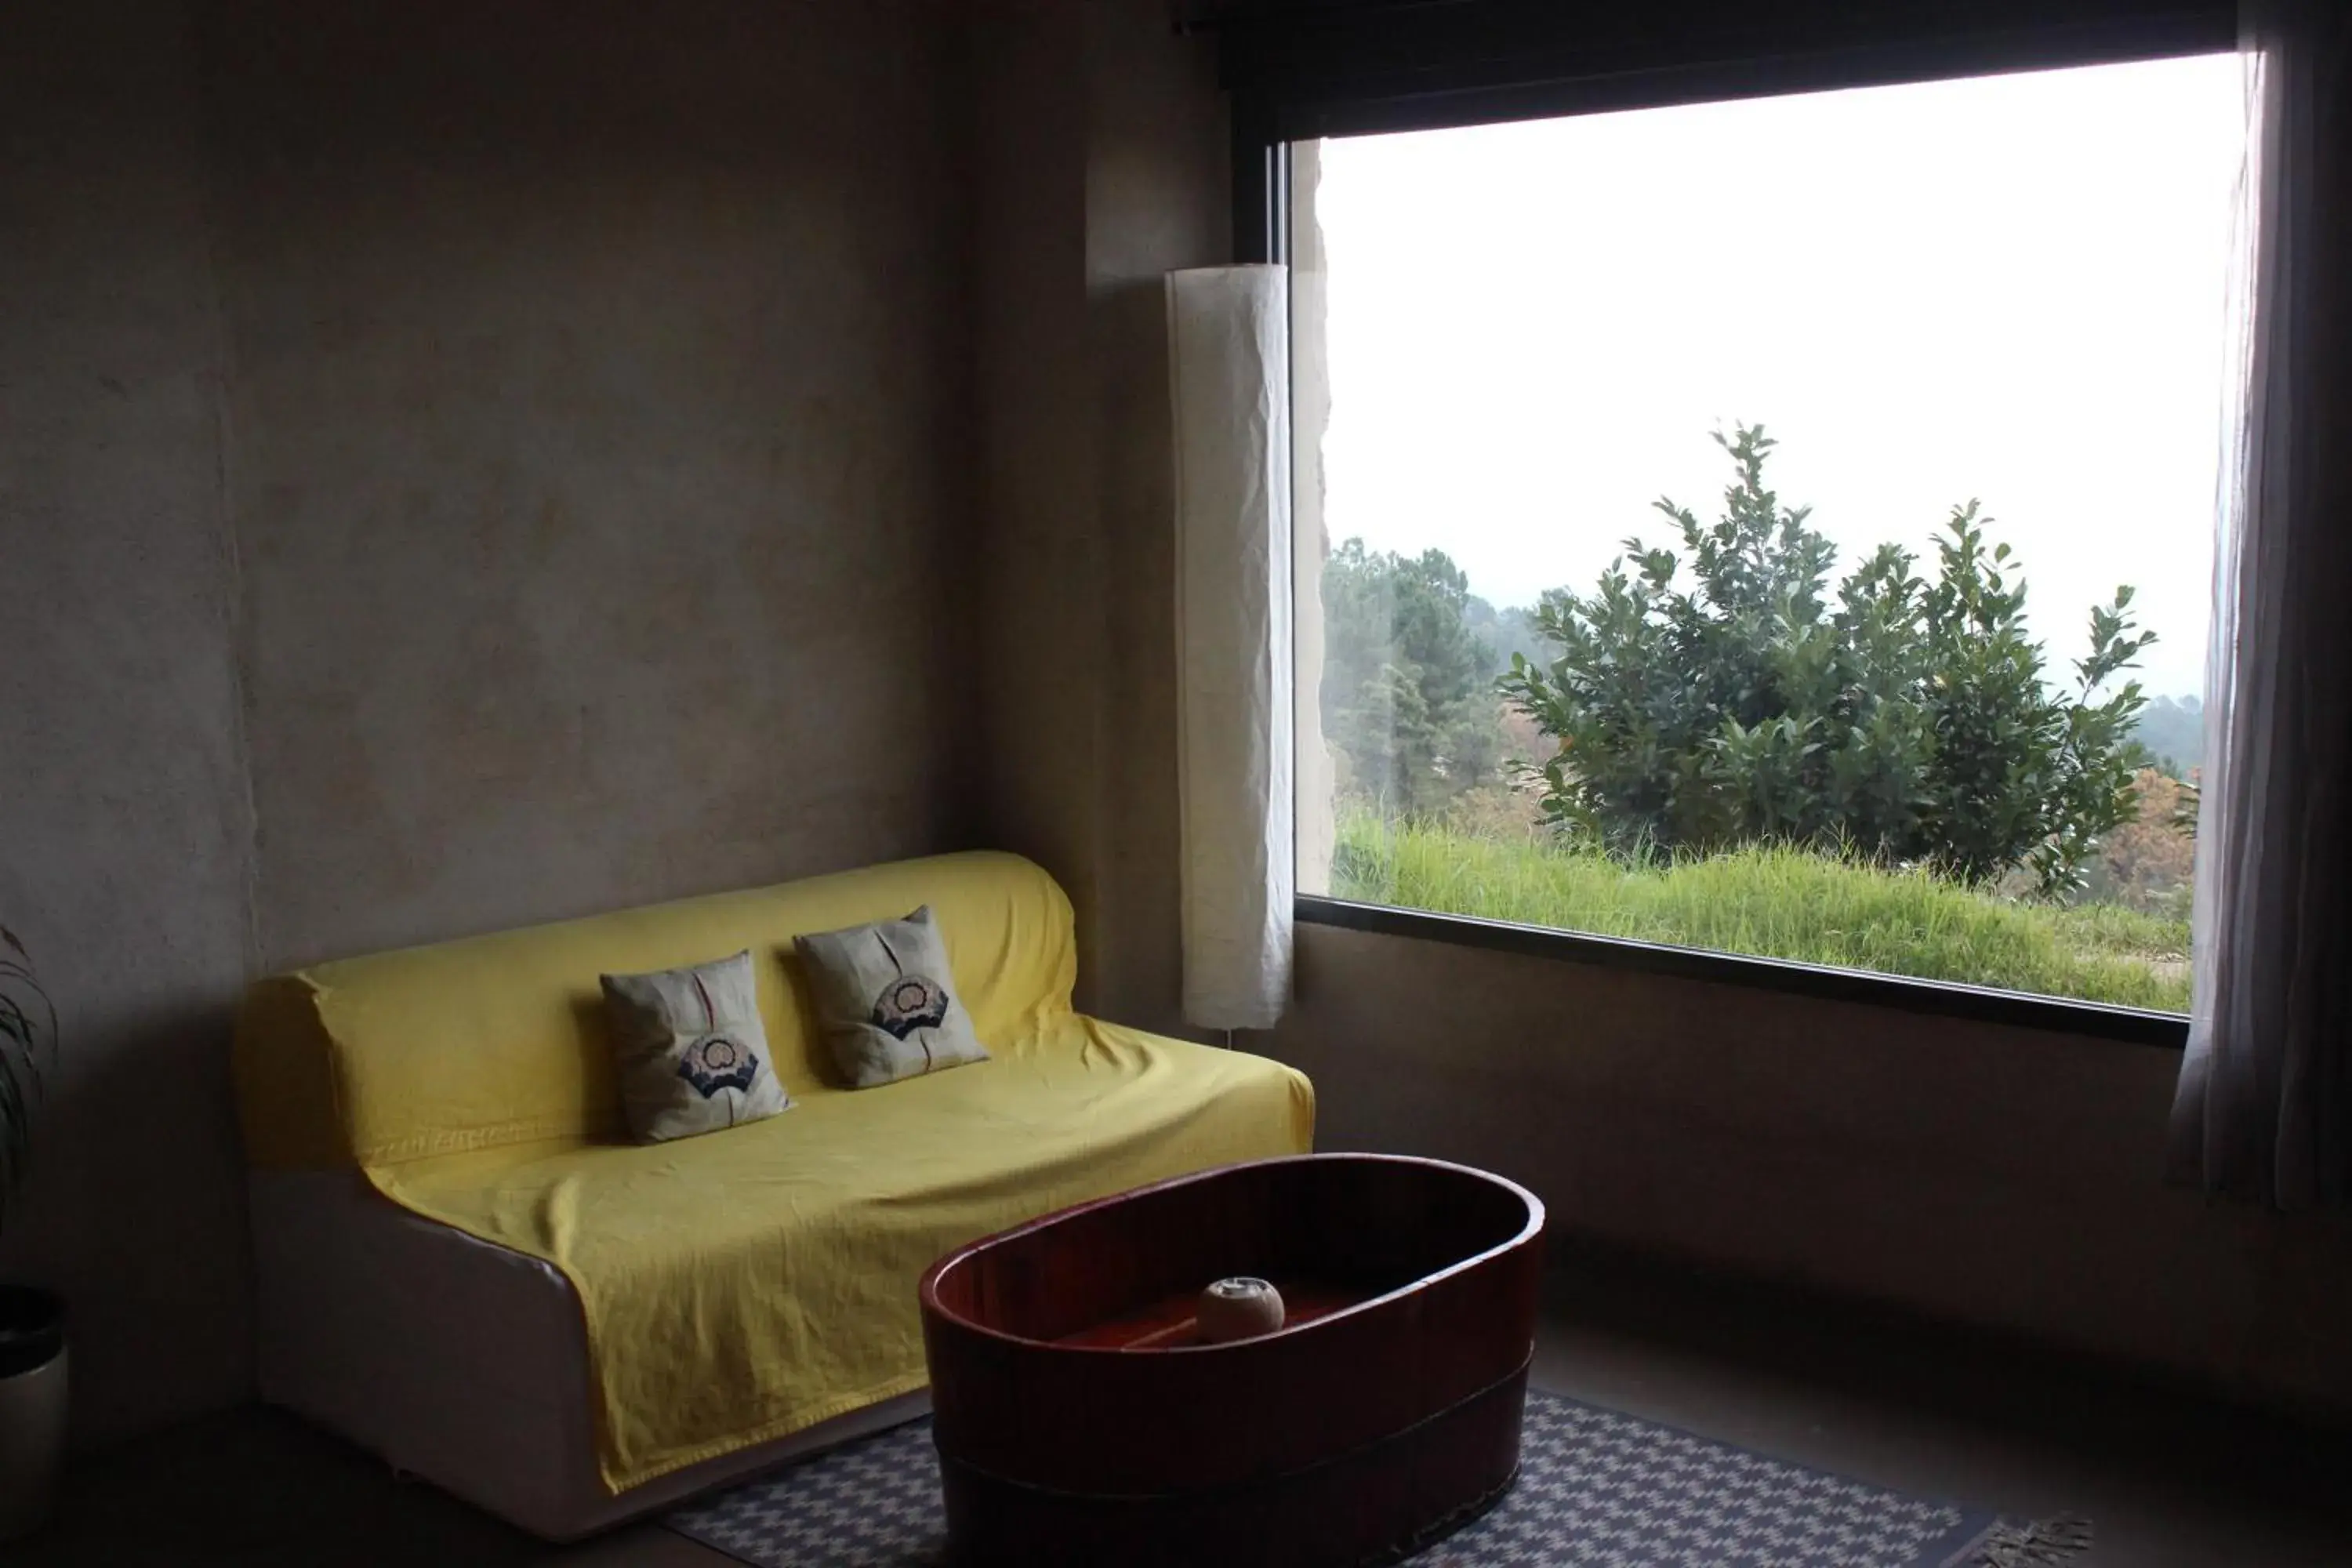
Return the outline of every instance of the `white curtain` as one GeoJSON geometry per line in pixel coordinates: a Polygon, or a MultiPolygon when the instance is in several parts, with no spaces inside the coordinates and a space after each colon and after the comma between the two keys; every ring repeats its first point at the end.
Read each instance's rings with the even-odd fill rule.
{"type": "Polygon", "coordinates": [[[1183,1010],[1192,1024],[1214,1030],[1270,1027],[1280,1016],[1289,990],[1295,873],[1293,844],[1293,668],[1287,306],[1284,268],[1252,266],[1173,271],[1166,277],[1177,516],[1183,1010]]]}
{"type": "Polygon", "coordinates": [[[2222,480],[2196,879],[2192,1024],[2171,1121],[2175,1174],[2205,1187],[2289,1208],[2344,1205],[2352,1194],[2352,275],[2347,149],[2352,145],[2352,14],[2336,0],[2251,0],[2242,9],[2249,89],[2250,153],[2241,190],[2241,268],[2232,303],[2237,395],[2222,480]]]}

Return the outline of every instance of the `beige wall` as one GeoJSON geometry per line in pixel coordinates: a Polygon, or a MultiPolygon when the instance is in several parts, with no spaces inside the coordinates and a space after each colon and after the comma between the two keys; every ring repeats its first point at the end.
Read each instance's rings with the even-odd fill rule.
{"type": "Polygon", "coordinates": [[[975,58],[979,145],[975,270],[981,393],[982,542],[987,555],[989,758],[992,824],[1006,845],[1036,856],[1071,889],[1081,921],[1081,988],[1088,1005],[1129,1022],[1180,1034],[1176,808],[1172,495],[1162,272],[1230,259],[1226,125],[1209,44],[1174,36],[1158,0],[998,0],[979,6],[975,58]]]}
{"type": "Polygon", "coordinates": [[[937,4],[383,0],[320,10],[283,0],[109,4],[42,10],[0,50],[0,549],[10,647],[0,660],[0,915],[41,954],[67,1017],[68,1054],[37,1183],[0,1267],[58,1283],[71,1298],[81,1434],[99,1437],[236,1398],[248,1385],[243,1224],[224,1058],[226,1012],[247,974],[321,958],[969,843],[976,834],[974,662],[963,37],[937,4]]]}
{"type": "Polygon", "coordinates": [[[1072,897],[1079,920],[1081,1004],[1097,1001],[1101,924],[1103,717],[1098,675],[1108,640],[1103,546],[1093,516],[1097,466],[1087,367],[1085,44],[1077,0],[992,0],[972,37],[974,182],[972,268],[975,462],[983,721],[988,742],[980,758],[989,826],[1001,846],[1032,856],[1054,872],[1072,897]]]}
{"type": "Polygon", "coordinates": [[[2164,1366],[2247,1396],[2352,1413],[2352,1342],[2342,1331],[2352,1288],[2352,1232],[2341,1219],[2284,1218],[2212,1203],[2163,1184],[2164,1133],[2178,1053],[1325,927],[1301,927],[1297,1007],[1260,1047],[1307,1071],[1319,1089],[1318,1147],[1386,1149],[1474,1162],[1523,1180],[1547,1200],[1553,1226],[1770,1278],[1825,1287],[2048,1338],[2100,1355],[2164,1366]]]}
{"type": "Polygon", "coordinates": [[[961,837],[951,759],[970,746],[947,667],[965,635],[961,178],[950,35],[919,5],[380,2],[291,28],[282,4],[225,7],[207,40],[220,293],[234,357],[228,498],[246,572],[244,658],[260,840],[257,918],[272,965],[885,858],[961,837]]]}
{"type": "Polygon", "coordinates": [[[1105,603],[1115,633],[1105,668],[1108,846],[1105,902],[1116,913],[1099,950],[1109,1003],[1128,1021],[1169,1033],[1188,1034],[1181,1014],[1175,581],[1174,500],[1164,271],[1230,261],[1229,130],[1207,40],[1172,37],[1160,0],[1087,6],[1089,127],[1087,185],[1089,339],[1098,447],[1097,501],[1110,586],[1105,603]]]}
{"type": "Polygon", "coordinates": [[[255,959],[248,894],[254,856],[233,647],[238,608],[234,547],[223,505],[219,396],[225,353],[213,299],[188,16],[176,4],[99,0],[12,12],[0,50],[0,912],[30,947],[64,1011],[69,1054],[49,1093],[26,1207],[11,1215],[0,1274],[54,1282],[69,1293],[78,1418],[85,1433],[107,1433],[234,1399],[247,1383],[244,1223],[223,1069],[227,1007],[255,959]]]}

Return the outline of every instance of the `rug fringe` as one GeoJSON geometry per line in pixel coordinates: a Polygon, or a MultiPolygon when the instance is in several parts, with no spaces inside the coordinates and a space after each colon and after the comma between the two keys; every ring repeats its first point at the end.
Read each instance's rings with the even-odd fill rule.
{"type": "Polygon", "coordinates": [[[1974,1568],[2038,1568],[2068,1563],[2091,1549],[2094,1530],[2089,1521],[2070,1516],[2060,1516],[2021,1524],[2000,1523],[1984,1539],[1971,1563],[1974,1568]]]}

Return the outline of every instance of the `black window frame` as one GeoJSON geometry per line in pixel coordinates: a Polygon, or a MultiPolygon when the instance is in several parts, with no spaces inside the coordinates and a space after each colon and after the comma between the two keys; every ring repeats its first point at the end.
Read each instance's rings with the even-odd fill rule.
{"type": "MultiPolygon", "coordinates": [[[[1291,143],[1318,138],[1430,129],[2221,52],[2239,47],[2235,6],[2205,0],[1925,0],[1865,17],[1824,0],[1737,5],[1727,0],[1676,0],[1607,16],[1583,6],[1535,0],[1224,0],[1182,24],[1215,31],[1232,122],[1233,245],[1236,262],[1289,261],[1291,143]]],[[[1294,916],[1305,923],[2162,1048],[2186,1049],[2188,1016],[1304,894],[1294,916]]]]}

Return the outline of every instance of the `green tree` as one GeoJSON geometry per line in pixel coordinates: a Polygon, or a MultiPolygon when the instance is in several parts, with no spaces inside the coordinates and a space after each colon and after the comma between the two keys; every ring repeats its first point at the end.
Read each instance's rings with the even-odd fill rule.
{"type": "Polygon", "coordinates": [[[1435,811],[1465,790],[1496,776],[1501,763],[1499,706],[1493,684],[1494,657],[1468,624],[1474,604],[1464,573],[1442,552],[1431,549],[1413,558],[1368,551],[1360,539],[1349,539],[1324,564],[1326,659],[1321,698],[1325,733],[1344,759],[1340,784],[1393,816],[1421,816],[1435,811]]]}
{"type": "Polygon", "coordinates": [[[1668,500],[1655,504],[1681,533],[1682,555],[1631,539],[1590,595],[1547,592],[1536,620],[1558,655],[1548,661],[1515,658],[1502,689],[1559,747],[1539,769],[1546,818],[1615,848],[1710,851],[1762,839],[1842,847],[1892,863],[1927,862],[1973,884],[2026,867],[2048,896],[2076,889],[2101,836],[2133,816],[2131,731],[2145,700],[2136,681],[2100,694],[2154,637],[2133,630],[2128,586],[2091,614],[2090,649],[2063,692],[2045,680],[2042,648],[2026,630],[2026,587],[2007,544],[1988,544],[1978,502],[1956,508],[1938,540],[1933,581],[1901,546],[1882,545],[1828,595],[1835,547],[1763,483],[1771,440],[1759,426],[1739,426],[1722,444],[1737,468],[1720,521],[1707,525],[1668,500]]]}

